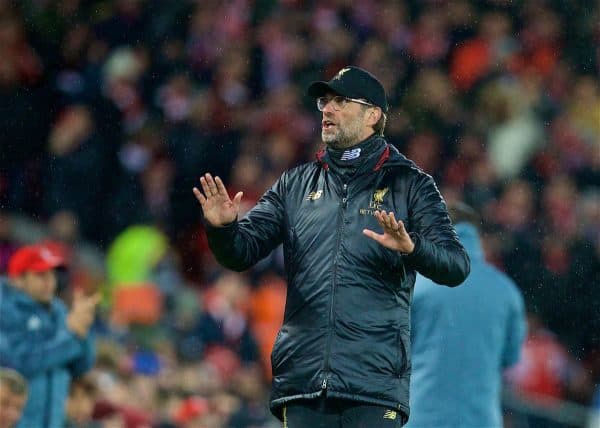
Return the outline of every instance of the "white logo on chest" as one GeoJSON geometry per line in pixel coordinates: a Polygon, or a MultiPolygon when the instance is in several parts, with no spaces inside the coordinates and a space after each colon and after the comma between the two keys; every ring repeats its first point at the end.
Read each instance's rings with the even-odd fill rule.
{"type": "Polygon", "coordinates": [[[39,329],[41,325],[41,321],[39,317],[34,315],[28,319],[27,324],[27,329],[33,331],[33,330],[37,330],[39,329]]]}
{"type": "Polygon", "coordinates": [[[348,150],[344,151],[344,152],[341,157],[341,160],[351,160],[355,159],[359,157],[361,152],[361,148],[356,148],[354,149],[348,150]]]}

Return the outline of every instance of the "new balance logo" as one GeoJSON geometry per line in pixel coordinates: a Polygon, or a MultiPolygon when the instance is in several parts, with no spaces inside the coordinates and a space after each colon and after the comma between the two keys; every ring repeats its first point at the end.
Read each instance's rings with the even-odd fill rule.
{"type": "Polygon", "coordinates": [[[341,157],[341,160],[345,161],[346,160],[351,160],[355,159],[359,157],[361,152],[361,148],[356,148],[354,149],[348,150],[344,151],[344,152],[341,157]]]}
{"type": "Polygon", "coordinates": [[[388,419],[395,420],[397,416],[397,412],[393,410],[386,410],[383,416],[384,419],[388,419]]]}

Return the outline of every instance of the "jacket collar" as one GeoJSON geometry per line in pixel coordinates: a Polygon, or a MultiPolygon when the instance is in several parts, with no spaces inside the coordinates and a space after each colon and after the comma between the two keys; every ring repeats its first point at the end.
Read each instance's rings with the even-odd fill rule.
{"type": "MultiPolygon", "coordinates": [[[[385,147],[371,169],[373,171],[393,167],[403,166],[413,168],[417,168],[415,163],[407,158],[402,154],[393,146],[388,143],[383,137],[378,136],[374,137],[378,139],[385,145],[385,147]]],[[[326,149],[323,149],[316,154],[316,161],[323,169],[327,170],[331,167],[329,165],[330,163],[329,156],[326,149]]]]}
{"type": "Polygon", "coordinates": [[[416,164],[411,160],[398,151],[398,149],[391,144],[387,143],[389,148],[389,158],[385,160],[381,167],[386,168],[402,166],[413,168],[418,168],[416,164]]]}
{"type": "Polygon", "coordinates": [[[12,300],[13,303],[19,306],[45,310],[51,312],[57,311],[59,305],[57,296],[53,298],[49,305],[43,305],[33,299],[26,293],[15,287],[7,281],[2,281],[0,286],[1,290],[0,294],[4,300],[4,298],[12,300]]]}

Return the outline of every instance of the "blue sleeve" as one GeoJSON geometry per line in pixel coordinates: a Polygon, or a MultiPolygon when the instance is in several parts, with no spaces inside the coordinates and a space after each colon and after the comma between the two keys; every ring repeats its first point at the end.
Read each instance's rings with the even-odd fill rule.
{"type": "Polygon", "coordinates": [[[82,352],[80,356],[72,363],[70,367],[71,373],[73,377],[79,377],[88,371],[94,366],[96,359],[96,353],[95,338],[92,332],[81,342],[82,346],[82,352]]]}
{"type": "Polygon", "coordinates": [[[37,338],[34,342],[23,327],[7,329],[0,321],[0,365],[11,367],[27,377],[31,377],[54,368],[67,365],[80,356],[83,348],[82,341],[69,331],[65,329],[60,329],[52,337],[37,338]]]}
{"type": "Polygon", "coordinates": [[[504,350],[502,358],[502,365],[504,368],[509,367],[519,362],[521,350],[526,336],[526,324],[524,302],[522,297],[515,284],[511,284],[513,299],[511,307],[511,312],[509,315],[507,332],[504,350]]]}

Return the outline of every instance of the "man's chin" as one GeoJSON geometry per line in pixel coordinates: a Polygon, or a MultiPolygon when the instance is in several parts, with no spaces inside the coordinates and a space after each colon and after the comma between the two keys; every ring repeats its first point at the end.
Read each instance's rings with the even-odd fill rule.
{"type": "Polygon", "coordinates": [[[330,133],[322,132],[322,141],[329,146],[334,148],[338,145],[339,141],[339,140],[338,136],[332,133],[330,133]]]}

